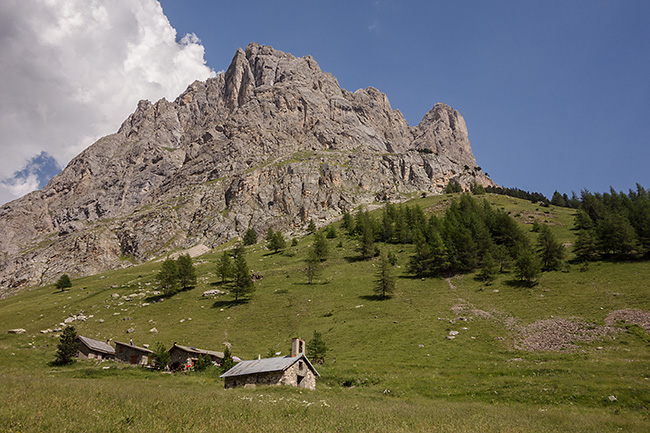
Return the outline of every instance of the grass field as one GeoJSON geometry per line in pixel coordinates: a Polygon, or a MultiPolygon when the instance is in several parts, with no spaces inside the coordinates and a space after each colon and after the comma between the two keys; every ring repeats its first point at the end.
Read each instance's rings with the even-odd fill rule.
{"type": "MultiPolygon", "coordinates": [[[[330,257],[315,284],[307,284],[302,259],[313,237],[300,238],[298,245],[273,255],[260,244],[249,249],[247,260],[251,269],[264,275],[249,303],[234,304],[229,294],[204,299],[202,291],[221,287],[215,266],[220,250],[195,259],[200,280],[196,288],[155,303],[153,295],[159,263],[149,263],[124,270],[73,280],[73,289],[58,293],[51,285],[32,289],[0,301],[0,390],[3,402],[0,412],[0,431],[284,431],[298,427],[314,431],[480,431],[488,432],[567,431],[650,431],[650,349],[646,333],[629,332],[618,323],[616,333],[601,332],[612,312],[624,310],[650,314],[650,263],[593,263],[585,273],[576,266],[561,272],[544,273],[533,289],[512,285],[513,275],[503,274],[489,287],[469,274],[446,279],[415,279],[405,272],[411,246],[387,245],[398,255],[396,292],[389,300],[376,300],[372,291],[376,261],[356,261],[355,242],[339,234],[338,238],[330,240],[330,257]],[[321,332],[329,348],[325,364],[317,366],[321,376],[314,392],[283,387],[225,390],[217,373],[162,374],[111,362],[80,361],[69,367],[51,367],[58,335],[39,331],[57,327],[67,316],[83,313],[88,320],[72,322],[80,334],[99,340],[133,341],[139,345],[161,342],[169,347],[174,343],[221,351],[227,341],[235,354],[246,360],[278,350],[287,355],[294,335],[309,340],[314,330],[321,332]],[[541,323],[552,324],[548,336],[576,345],[572,351],[520,351],[525,333],[541,323]],[[580,332],[598,337],[581,342],[560,325],[579,321],[584,324],[580,332]],[[10,328],[25,328],[25,335],[5,334],[10,328]]],[[[561,243],[572,243],[572,210],[554,207],[546,208],[508,197],[487,194],[487,200],[509,212],[530,232],[534,219],[549,224],[561,243]]],[[[441,209],[450,195],[417,200],[424,209],[441,209]]]]}

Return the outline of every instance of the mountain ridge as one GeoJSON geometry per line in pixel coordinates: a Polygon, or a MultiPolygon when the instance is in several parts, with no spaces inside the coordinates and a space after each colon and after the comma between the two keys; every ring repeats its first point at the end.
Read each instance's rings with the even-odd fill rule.
{"type": "Polygon", "coordinates": [[[472,184],[495,185],[476,165],[463,116],[445,104],[436,104],[416,126],[409,126],[399,110],[393,110],[385,94],[371,87],[351,92],[341,89],[335,77],[322,71],[312,56],[299,57],[255,43],[237,51],[227,72],[205,81],[196,81],[173,101],[141,102],[116,133],[103,137],[73,159],[64,170],[42,189],[0,207],[0,231],[6,234],[0,241],[0,292],[51,281],[65,272],[75,275],[84,275],[143,262],[177,249],[203,244],[213,247],[239,236],[251,226],[261,234],[269,228],[299,230],[312,218],[320,225],[351,209],[375,202],[398,202],[415,193],[439,194],[452,177],[467,188],[472,184]]]}

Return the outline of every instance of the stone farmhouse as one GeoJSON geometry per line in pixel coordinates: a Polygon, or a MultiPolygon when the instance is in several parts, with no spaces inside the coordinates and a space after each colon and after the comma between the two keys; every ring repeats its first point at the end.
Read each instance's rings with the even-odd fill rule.
{"type": "Polygon", "coordinates": [[[215,351],[200,349],[190,346],[183,346],[175,343],[169,351],[170,357],[169,367],[171,371],[181,370],[193,367],[201,354],[208,354],[214,363],[219,364],[224,360],[224,353],[215,351]]]}
{"type": "Polygon", "coordinates": [[[146,348],[135,346],[131,340],[130,343],[124,343],[115,341],[115,358],[120,361],[131,364],[145,366],[149,364],[152,351],[146,348]]]}
{"type": "Polygon", "coordinates": [[[316,377],[321,377],[304,354],[305,342],[296,337],[292,341],[292,351],[290,356],[261,359],[240,362],[221,376],[225,379],[225,388],[244,387],[255,387],[259,385],[289,385],[314,390],[316,386],[316,377]]]}
{"type": "Polygon", "coordinates": [[[106,342],[96,340],[82,336],[78,336],[79,343],[77,357],[81,359],[93,359],[104,360],[108,359],[112,360],[115,359],[115,349],[106,342]]]}

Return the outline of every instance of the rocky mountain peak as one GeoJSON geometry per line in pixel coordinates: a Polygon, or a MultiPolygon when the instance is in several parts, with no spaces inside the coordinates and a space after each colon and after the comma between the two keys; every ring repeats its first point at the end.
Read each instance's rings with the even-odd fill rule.
{"type": "Polygon", "coordinates": [[[393,111],[386,95],[372,87],[351,92],[341,88],[335,77],[322,71],[312,56],[297,57],[254,42],[236,52],[226,72],[208,80],[194,82],[173,101],[142,101],[116,132],[97,141],[70,162],[43,190],[33,192],[0,208],[0,231],[6,235],[0,241],[0,291],[51,281],[63,273],[82,275],[142,262],[174,250],[201,244],[213,247],[243,234],[250,226],[262,235],[270,228],[299,233],[311,218],[321,225],[339,216],[340,212],[378,201],[401,201],[415,193],[439,194],[452,177],[467,186],[476,181],[486,186],[493,182],[476,167],[463,117],[446,104],[435,104],[416,127],[409,126],[398,109],[393,111]]]}

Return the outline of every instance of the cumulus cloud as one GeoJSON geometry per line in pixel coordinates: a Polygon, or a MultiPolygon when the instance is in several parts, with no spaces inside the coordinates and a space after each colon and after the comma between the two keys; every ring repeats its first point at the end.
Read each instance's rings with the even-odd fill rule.
{"type": "Polygon", "coordinates": [[[204,48],[196,35],[186,35],[178,40],[176,31],[170,24],[157,0],[3,0],[0,4],[0,96],[0,204],[36,188],[39,182],[30,165],[41,155],[53,157],[61,168],[73,157],[100,137],[116,131],[121,123],[135,108],[139,99],[155,101],[163,97],[173,99],[195,80],[203,80],[216,74],[204,62],[204,48]]]}

